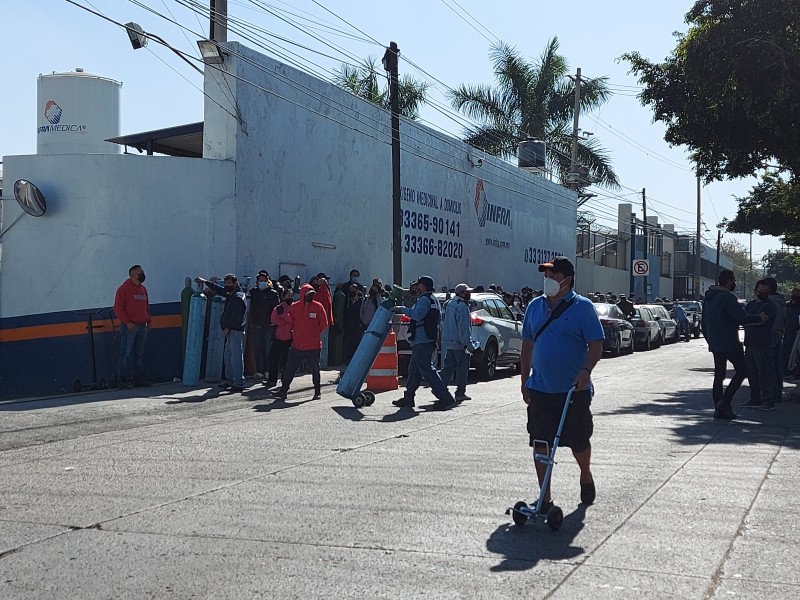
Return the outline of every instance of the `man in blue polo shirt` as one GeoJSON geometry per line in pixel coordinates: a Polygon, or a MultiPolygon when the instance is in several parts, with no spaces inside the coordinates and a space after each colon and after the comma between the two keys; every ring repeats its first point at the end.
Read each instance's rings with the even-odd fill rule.
{"type": "MultiPolygon", "coordinates": [[[[536,453],[546,453],[543,441],[552,446],[569,389],[575,387],[560,440],[560,446],[570,447],[580,469],[581,502],[588,505],[594,503],[596,492],[590,467],[591,455],[590,437],[593,431],[590,382],[591,372],[602,355],[604,334],[592,301],[573,292],[575,273],[573,265],[566,257],[560,256],[540,265],[538,270],[544,273],[543,295],[532,300],[527,307],[523,323],[521,369],[521,386],[522,396],[527,408],[530,443],[536,453]]],[[[542,514],[546,514],[553,504],[549,486],[543,491],[542,514]]],[[[546,471],[546,465],[535,461],[540,487],[546,471]]]]}

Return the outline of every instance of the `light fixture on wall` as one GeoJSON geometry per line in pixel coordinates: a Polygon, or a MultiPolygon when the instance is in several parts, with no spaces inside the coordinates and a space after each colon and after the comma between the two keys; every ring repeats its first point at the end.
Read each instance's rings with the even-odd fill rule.
{"type": "Polygon", "coordinates": [[[224,55],[217,42],[213,40],[198,40],[197,44],[201,54],[203,62],[206,64],[222,64],[224,61],[224,55]]]}

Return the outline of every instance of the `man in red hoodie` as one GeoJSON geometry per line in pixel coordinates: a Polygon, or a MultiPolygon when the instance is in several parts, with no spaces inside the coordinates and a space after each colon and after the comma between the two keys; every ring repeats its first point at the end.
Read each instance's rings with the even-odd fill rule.
{"type": "Polygon", "coordinates": [[[293,303],[290,308],[292,327],[292,341],[283,375],[281,388],[276,394],[279,399],[285,400],[292,380],[304,358],[311,369],[315,393],[313,399],[319,399],[321,395],[320,366],[320,354],[322,346],[321,335],[329,326],[327,314],[323,305],[315,300],[316,290],[309,284],[304,284],[300,289],[300,301],[293,303]]]}
{"type": "Polygon", "coordinates": [[[129,278],[117,289],[114,304],[114,311],[119,321],[120,341],[120,348],[118,357],[117,380],[117,387],[131,389],[134,385],[141,386],[148,386],[153,385],[146,379],[143,368],[143,357],[146,339],[151,319],[150,307],[147,291],[143,283],[145,279],[145,273],[140,265],[133,265],[129,270],[129,278]]]}

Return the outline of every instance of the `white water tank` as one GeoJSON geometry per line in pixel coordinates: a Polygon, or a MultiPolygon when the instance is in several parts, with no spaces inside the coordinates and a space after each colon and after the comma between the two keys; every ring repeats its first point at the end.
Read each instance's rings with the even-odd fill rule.
{"type": "Polygon", "coordinates": [[[111,79],[86,73],[81,68],[72,72],[39,75],[37,90],[37,154],[85,154],[89,153],[112,154],[120,153],[121,146],[104,140],[120,135],[120,90],[122,83],[111,79]]]}

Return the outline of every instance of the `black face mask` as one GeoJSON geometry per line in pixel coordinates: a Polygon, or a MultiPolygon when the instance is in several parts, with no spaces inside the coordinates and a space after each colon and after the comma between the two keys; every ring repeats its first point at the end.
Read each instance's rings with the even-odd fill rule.
{"type": "Polygon", "coordinates": [[[769,296],[768,292],[761,292],[763,293],[758,293],[756,294],[757,298],[763,302],[768,300],[769,296]]]}
{"type": "Polygon", "coordinates": [[[137,277],[140,283],[143,283],[145,280],[145,274],[144,272],[140,272],[137,277]]]}
{"type": "Polygon", "coordinates": [[[225,293],[229,295],[234,292],[234,286],[230,285],[225,285],[225,293]]]}

